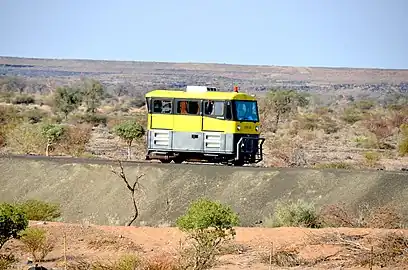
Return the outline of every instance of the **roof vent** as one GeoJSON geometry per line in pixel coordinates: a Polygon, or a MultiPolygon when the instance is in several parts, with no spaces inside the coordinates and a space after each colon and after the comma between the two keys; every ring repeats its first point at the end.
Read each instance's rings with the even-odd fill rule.
{"type": "Polygon", "coordinates": [[[199,93],[206,92],[214,92],[218,91],[216,87],[199,86],[187,86],[186,88],[186,92],[197,92],[195,93],[201,92],[199,93]]]}

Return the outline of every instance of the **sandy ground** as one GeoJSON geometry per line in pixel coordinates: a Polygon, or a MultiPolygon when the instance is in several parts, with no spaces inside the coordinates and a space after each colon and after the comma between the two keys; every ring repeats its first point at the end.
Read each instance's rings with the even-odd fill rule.
{"type": "MultiPolygon", "coordinates": [[[[63,269],[64,231],[66,235],[66,254],[68,262],[84,259],[88,261],[113,259],[123,254],[136,253],[144,257],[155,256],[175,256],[185,239],[184,235],[176,228],[129,227],[115,226],[87,226],[76,224],[30,222],[30,226],[39,226],[47,229],[51,236],[55,241],[55,247],[42,264],[49,269],[63,269]]],[[[269,266],[262,258],[268,260],[268,255],[271,250],[275,252],[289,248],[297,248],[302,258],[312,260],[318,258],[326,257],[325,261],[311,267],[301,266],[293,267],[299,269],[370,269],[367,267],[340,267],[347,262],[334,256],[341,248],[335,245],[327,244],[312,240],[311,235],[322,235],[335,232],[350,236],[355,235],[378,235],[390,230],[371,229],[330,228],[324,229],[283,228],[236,228],[237,235],[234,241],[227,244],[225,249],[214,269],[252,269],[256,270],[267,269],[288,269],[287,267],[269,266]]],[[[21,244],[16,240],[12,240],[3,248],[7,251],[11,251],[17,255],[21,261],[19,269],[27,269],[26,260],[30,257],[28,253],[22,251],[21,244]]],[[[408,266],[392,267],[387,269],[408,269],[408,266]]],[[[407,236],[408,230],[397,230],[407,236]]]]}

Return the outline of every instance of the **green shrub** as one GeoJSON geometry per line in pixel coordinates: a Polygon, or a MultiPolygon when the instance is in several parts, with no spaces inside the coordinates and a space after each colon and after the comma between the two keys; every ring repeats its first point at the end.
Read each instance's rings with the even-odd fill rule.
{"type": "Polygon", "coordinates": [[[29,227],[20,233],[20,240],[23,245],[23,249],[28,252],[33,256],[35,262],[43,261],[47,254],[52,251],[55,245],[49,239],[47,235],[47,231],[41,228],[33,227],[29,227]]]}
{"type": "Polygon", "coordinates": [[[272,217],[265,222],[267,227],[299,227],[318,228],[322,227],[319,221],[319,216],[314,207],[313,204],[309,204],[301,200],[296,201],[298,202],[287,202],[285,203],[281,202],[277,203],[272,217]]]}
{"type": "Polygon", "coordinates": [[[2,203],[0,206],[0,250],[6,242],[12,238],[18,238],[18,233],[23,230],[28,226],[28,221],[23,211],[19,208],[7,203],[2,203]]]}
{"type": "Polygon", "coordinates": [[[233,226],[237,226],[239,222],[238,216],[232,211],[230,207],[207,199],[202,198],[192,202],[186,213],[186,214],[178,218],[176,222],[178,228],[187,233],[189,238],[193,240],[193,249],[190,255],[191,257],[191,264],[194,265],[194,269],[205,269],[212,266],[219,248],[225,240],[234,238],[235,232],[233,226]]]}
{"type": "Polygon", "coordinates": [[[60,217],[61,216],[60,205],[56,203],[51,203],[38,200],[31,199],[24,202],[18,205],[24,212],[26,215],[27,219],[31,220],[42,221],[52,221],[60,217]]]}

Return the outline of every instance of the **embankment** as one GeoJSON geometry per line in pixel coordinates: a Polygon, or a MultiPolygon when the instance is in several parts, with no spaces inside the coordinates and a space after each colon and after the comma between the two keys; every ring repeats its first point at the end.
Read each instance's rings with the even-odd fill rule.
{"type": "MultiPolygon", "coordinates": [[[[123,164],[128,178],[132,183],[139,174],[146,174],[140,180],[142,192],[138,194],[140,210],[140,216],[135,224],[153,226],[171,224],[184,212],[191,201],[203,195],[229,204],[241,215],[241,226],[250,226],[270,215],[278,199],[303,199],[315,202],[318,206],[332,203],[343,202],[355,208],[367,203],[370,207],[392,202],[399,207],[404,214],[408,216],[408,174],[403,172],[297,169],[245,168],[181,164],[123,164]]],[[[35,159],[0,157],[0,201],[13,201],[33,198],[62,203],[63,221],[112,225],[123,225],[132,215],[132,204],[130,194],[123,181],[111,172],[111,165],[104,162],[87,163],[69,159],[58,160],[35,159]]],[[[118,164],[112,164],[115,169],[119,169],[118,164]]]]}

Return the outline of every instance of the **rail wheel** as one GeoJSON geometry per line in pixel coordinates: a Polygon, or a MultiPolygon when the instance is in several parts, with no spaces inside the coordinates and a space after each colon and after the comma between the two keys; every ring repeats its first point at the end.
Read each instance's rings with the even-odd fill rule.
{"type": "Polygon", "coordinates": [[[173,160],[175,162],[173,163],[180,164],[185,160],[180,158],[176,158],[173,160]]]}

